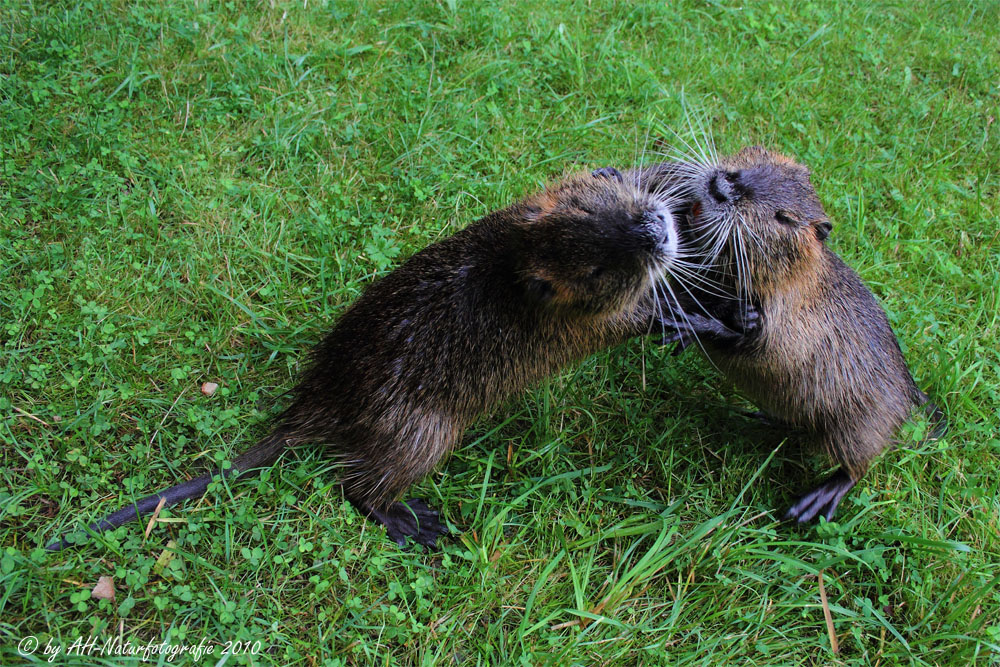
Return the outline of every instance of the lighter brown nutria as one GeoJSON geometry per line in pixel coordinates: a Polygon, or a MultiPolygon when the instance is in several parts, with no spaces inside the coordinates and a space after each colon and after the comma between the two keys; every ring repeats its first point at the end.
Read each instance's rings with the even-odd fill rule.
{"type": "Polygon", "coordinates": [[[786,518],[808,523],[820,514],[830,521],[841,499],[867,471],[871,462],[892,442],[896,432],[918,406],[926,406],[938,419],[939,433],[944,429],[943,415],[915,385],[885,313],[858,275],[824,244],[832,226],[811,183],[809,170],[786,156],[755,146],[713,162],[667,163],[647,170],[646,176],[652,184],[667,178],[686,191],[691,205],[686,222],[679,221],[683,233],[708,257],[715,257],[710,275],[728,293],[755,306],[759,325],[738,345],[717,346],[708,340],[704,347],[710,360],[769,417],[811,434],[841,467],[834,475],[798,500],[787,512],[786,518]]]}
{"type": "MultiPolygon", "coordinates": [[[[494,212],[451,237],[427,247],[368,288],[312,353],[312,362],[292,392],[293,399],[269,436],[235,459],[233,469],[243,472],[274,462],[286,447],[307,441],[325,444],[342,465],[341,483],[346,498],[366,516],[385,525],[389,536],[402,546],[408,536],[429,547],[447,530],[424,500],[400,501],[406,489],[431,471],[456,446],[469,423],[509,397],[565,366],[594,352],[662,326],[719,340],[738,340],[740,335],[713,321],[698,320],[692,325],[663,316],[654,284],[684,258],[670,206],[675,202],[667,195],[650,193],[609,170],[598,174],[573,176],[504,210],[494,212]]],[[[214,475],[207,474],[143,499],[90,526],[92,532],[103,532],[154,510],[161,501],[167,506],[203,494],[214,475]]],[[[65,538],[47,547],[56,551],[68,545],[65,538]]]]}

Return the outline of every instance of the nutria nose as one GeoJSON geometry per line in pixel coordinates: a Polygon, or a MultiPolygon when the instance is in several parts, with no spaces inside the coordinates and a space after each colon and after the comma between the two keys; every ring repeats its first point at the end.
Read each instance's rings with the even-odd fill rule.
{"type": "Polygon", "coordinates": [[[741,172],[737,171],[727,171],[719,170],[714,173],[709,182],[709,192],[716,201],[721,204],[729,201],[738,199],[744,190],[740,180],[741,172]]]}
{"type": "Polygon", "coordinates": [[[716,201],[721,204],[727,202],[729,198],[726,192],[722,192],[724,188],[727,192],[730,188],[728,182],[720,185],[720,174],[723,172],[717,172],[710,178],[708,186],[709,192],[716,201]]]}
{"type": "Polygon", "coordinates": [[[668,217],[661,212],[658,211],[653,214],[653,220],[656,226],[657,232],[660,237],[657,241],[661,243],[666,241],[669,236],[669,228],[672,223],[672,219],[668,219],[668,217]]]}

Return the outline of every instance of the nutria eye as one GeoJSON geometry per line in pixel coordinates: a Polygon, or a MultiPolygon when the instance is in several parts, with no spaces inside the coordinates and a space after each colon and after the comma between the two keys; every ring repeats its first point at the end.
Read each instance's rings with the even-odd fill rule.
{"type": "Polygon", "coordinates": [[[588,278],[599,278],[605,271],[604,267],[600,266],[592,267],[588,273],[588,278]]]}
{"type": "Polygon", "coordinates": [[[775,219],[783,224],[787,225],[794,226],[799,223],[782,211],[776,211],[774,215],[775,219]]]}

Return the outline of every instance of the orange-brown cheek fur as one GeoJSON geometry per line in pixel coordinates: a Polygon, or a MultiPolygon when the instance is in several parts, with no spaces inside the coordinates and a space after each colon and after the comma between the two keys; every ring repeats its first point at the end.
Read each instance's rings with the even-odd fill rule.
{"type": "Polygon", "coordinates": [[[764,258],[755,257],[750,260],[750,273],[753,278],[751,292],[757,295],[760,299],[765,300],[776,297],[778,292],[801,294],[808,294],[814,289],[820,277],[815,268],[820,259],[821,251],[817,241],[816,243],[807,242],[800,245],[799,250],[801,255],[793,264],[780,273],[764,258]]]}

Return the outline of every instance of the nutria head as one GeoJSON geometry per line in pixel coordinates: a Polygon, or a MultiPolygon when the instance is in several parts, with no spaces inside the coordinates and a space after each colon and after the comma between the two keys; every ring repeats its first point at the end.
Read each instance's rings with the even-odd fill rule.
{"type": "Polygon", "coordinates": [[[715,257],[715,267],[732,282],[740,293],[760,293],[789,282],[811,271],[822,252],[822,246],[832,227],[811,183],[809,170],[785,155],[754,146],[718,160],[716,164],[685,165],[684,179],[692,202],[684,230],[708,257],[715,257]]]}
{"type": "Polygon", "coordinates": [[[524,222],[518,226],[522,241],[519,248],[519,277],[534,301],[542,307],[558,312],[579,315],[602,315],[630,308],[663,275],[670,272],[683,256],[677,227],[671,209],[678,202],[666,195],[647,192],[625,179],[581,174],[564,179],[525,201],[521,210],[524,222]]]}

